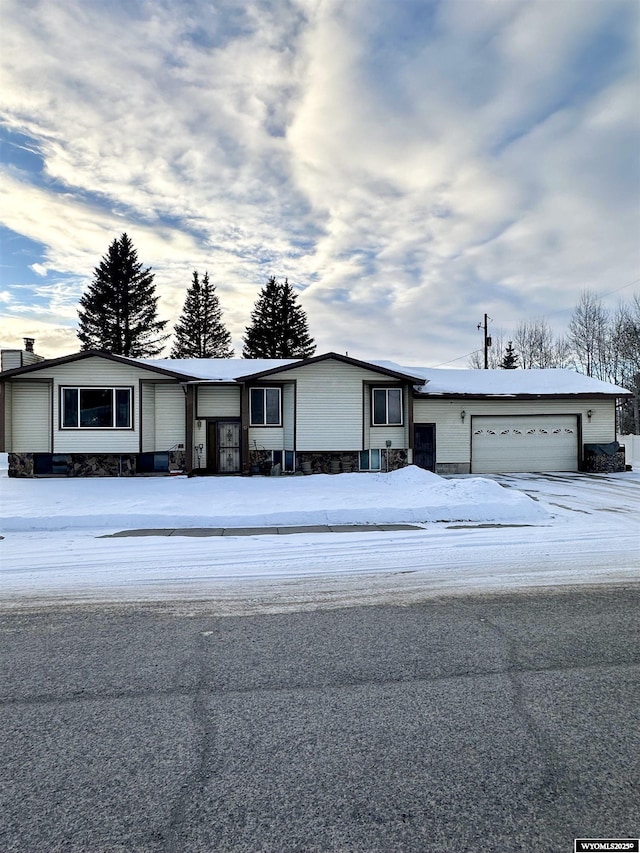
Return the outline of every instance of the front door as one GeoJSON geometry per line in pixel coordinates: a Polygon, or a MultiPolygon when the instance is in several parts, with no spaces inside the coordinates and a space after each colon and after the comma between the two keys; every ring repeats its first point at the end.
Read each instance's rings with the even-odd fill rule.
{"type": "Polygon", "coordinates": [[[239,420],[230,420],[226,421],[207,421],[207,472],[217,474],[235,474],[241,472],[241,457],[240,438],[241,432],[239,420]]]}
{"type": "Polygon", "coordinates": [[[435,454],[435,439],[436,431],[435,424],[422,424],[416,423],[414,426],[414,437],[413,462],[417,466],[430,471],[435,472],[436,461],[435,454]]]}

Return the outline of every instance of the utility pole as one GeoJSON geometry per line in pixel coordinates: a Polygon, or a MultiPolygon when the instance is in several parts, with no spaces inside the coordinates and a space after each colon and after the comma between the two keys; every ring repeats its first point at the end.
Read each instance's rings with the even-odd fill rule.
{"type": "Polygon", "coordinates": [[[492,319],[485,313],[484,316],[484,322],[477,325],[478,330],[483,329],[484,333],[484,370],[488,369],[488,348],[492,345],[492,341],[490,336],[488,336],[488,321],[492,319]]]}

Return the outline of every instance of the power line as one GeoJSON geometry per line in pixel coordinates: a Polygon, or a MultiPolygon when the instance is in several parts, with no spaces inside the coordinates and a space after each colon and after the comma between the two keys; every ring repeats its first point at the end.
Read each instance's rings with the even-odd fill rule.
{"type": "Polygon", "coordinates": [[[459,357],[458,357],[446,362],[430,367],[429,369],[433,369],[441,367],[450,364],[468,357],[482,351],[478,349],[459,357]]]}
{"type": "MultiPolygon", "coordinates": [[[[592,291],[597,295],[602,298],[616,293],[640,282],[640,278],[636,278],[636,279],[620,287],[610,291],[604,292],[592,291]]],[[[575,309],[575,304],[574,306],[557,309],[554,311],[547,312],[532,318],[532,320],[541,319],[558,314],[567,312],[575,309]]]]}
{"type": "MultiPolygon", "coordinates": [[[[483,350],[477,349],[476,350],[446,362],[431,367],[428,369],[434,369],[439,368],[471,356],[482,351],[483,350]]],[[[620,287],[610,291],[598,294],[603,297],[614,294],[618,292],[634,285],[640,282],[640,277],[620,287]]],[[[531,319],[536,319],[543,318],[571,310],[574,310],[575,306],[574,307],[559,309],[531,319]]]]}

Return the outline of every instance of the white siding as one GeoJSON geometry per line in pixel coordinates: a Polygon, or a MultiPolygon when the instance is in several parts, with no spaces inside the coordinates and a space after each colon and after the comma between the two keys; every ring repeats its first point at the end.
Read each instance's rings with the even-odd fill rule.
{"type": "MultiPolygon", "coordinates": [[[[403,425],[383,427],[371,425],[371,386],[367,384],[365,388],[364,405],[364,449],[386,449],[386,441],[390,439],[392,449],[407,449],[409,442],[409,407],[411,403],[408,387],[403,390],[403,425]]],[[[384,383],[384,376],[377,376],[377,384],[384,383]]],[[[386,387],[397,387],[391,380],[386,387]]]]}
{"type": "Polygon", "coordinates": [[[295,369],[291,374],[297,381],[296,449],[300,451],[309,450],[326,451],[355,450],[362,448],[364,415],[363,381],[384,383],[384,376],[374,371],[332,360],[327,360],[295,369]]]}
{"type": "Polygon", "coordinates": [[[293,384],[288,384],[284,386],[282,394],[283,400],[283,418],[284,434],[283,433],[284,450],[295,450],[295,389],[293,384]]]}
{"type": "Polygon", "coordinates": [[[141,391],[142,399],[141,403],[142,421],[142,444],[141,448],[143,452],[153,452],[155,448],[155,385],[144,381],[141,385],[141,391]]]}
{"type": "Polygon", "coordinates": [[[12,395],[12,435],[11,452],[51,452],[51,387],[48,382],[13,382],[12,395]]]}
{"type": "Polygon", "coordinates": [[[180,386],[157,384],[155,392],[155,451],[164,451],[175,449],[178,444],[185,444],[185,394],[180,386]]]}
{"type": "Polygon", "coordinates": [[[197,390],[197,404],[196,419],[211,417],[221,418],[228,417],[236,418],[240,416],[240,388],[227,386],[199,386],[197,390]]]}
{"type": "MultiPolygon", "coordinates": [[[[140,448],[140,416],[141,410],[139,380],[158,381],[158,374],[132,365],[123,364],[104,358],[92,357],[54,367],[44,366],[42,370],[35,371],[29,376],[53,379],[52,409],[53,413],[54,453],[127,453],[138,452],[140,448]],[[133,392],[133,428],[126,430],[115,429],[67,430],[60,429],[60,390],[61,386],[82,387],[131,387],[133,392]]],[[[174,387],[184,396],[177,383],[174,387]]],[[[23,448],[30,451],[34,448],[23,448]]]]}
{"type": "Polygon", "coordinates": [[[582,415],[582,443],[610,442],[615,440],[615,400],[592,399],[536,400],[453,400],[419,399],[414,401],[414,423],[436,423],[436,450],[438,463],[470,463],[471,453],[471,417],[479,415],[518,415],[557,414],[582,415]],[[590,422],[587,416],[589,409],[593,412],[590,422]],[[465,421],[461,419],[461,411],[465,411],[465,421]]]}
{"type": "Polygon", "coordinates": [[[284,429],[281,427],[258,427],[260,428],[251,427],[248,432],[249,446],[249,451],[256,450],[280,450],[284,449],[284,429]]]}
{"type": "Polygon", "coordinates": [[[4,413],[4,428],[5,442],[3,450],[5,452],[11,452],[12,448],[12,389],[13,387],[11,382],[4,382],[4,402],[5,406],[4,413]]]}

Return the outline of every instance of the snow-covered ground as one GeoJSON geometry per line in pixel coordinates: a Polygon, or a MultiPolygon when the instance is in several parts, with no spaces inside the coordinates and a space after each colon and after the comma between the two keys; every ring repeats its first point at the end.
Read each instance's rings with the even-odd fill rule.
{"type": "Polygon", "coordinates": [[[222,614],[390,601],[403,603],[432,594],[640,580],[640,473],[588,476],[565,474],[443,478],[412,467],[389,474],[314,475],[310,477],[78,479],[17,480],[1,478],[2,523],[0,597],[4,604],[71,601],[198,601],[222,614]],[[123,529],[368,524],[414,523],[422,529],[409,531],[240,536],[205,538],[183,537],[97,538],[123,529]]]}

